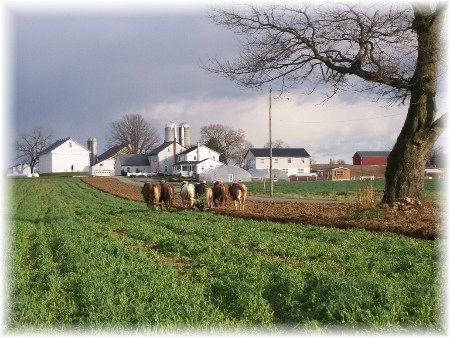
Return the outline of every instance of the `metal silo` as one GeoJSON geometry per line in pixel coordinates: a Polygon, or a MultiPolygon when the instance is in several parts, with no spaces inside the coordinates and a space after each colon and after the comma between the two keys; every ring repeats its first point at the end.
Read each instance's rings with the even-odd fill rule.
{"type": "Polygon", "coordinates": [[[97,163],[97,141],[95,137],[89,137],[87,141],[87,146],[90,151],[91,151],[90,156],[90,164],[91,166],[97,163]]]}
{"type": "MultiPolygon", "coordinates": [[[[165,142],[173,142],[174,138],[177,137],[176,131],[176,124],[172,122],[169,122],[165,127],[165,142]]],[[[178,141],[178,138],[177,139],[178,141]]]]}
{"type": "Polygon", "coordinates": [[[190,133],[190,126],[186,123],[181,123],[179,127],[180,143],[183,146],[187,148],[189,148],[191,144],[190,133]]]}

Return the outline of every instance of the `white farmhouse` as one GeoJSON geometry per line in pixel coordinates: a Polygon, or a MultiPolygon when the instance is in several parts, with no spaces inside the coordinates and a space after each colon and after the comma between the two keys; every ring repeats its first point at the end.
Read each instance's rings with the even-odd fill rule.
{"type": "MultiPolygon", "coordinates": [[[[310,156],[304,148],[272,148],[272,169],[278,169],[284,172],[289,176],[294,175],[310,174],[310,156]]],[[[244,169],[248,170],[253,169],[269,172],[270,164],[270,159],[269,148],[250,148],[247,152],[244,158],[244,169]]]]}
{"type": "Polygon", "coordinates": [[[152,150],[148,155],[147,153],[149,164],[150,172],[164,174],[168,175],[172,175],[172,167],[175,162],[177,162],[176,156],[180,153],[187,149],[178,143],[173,141],[169,142],[165,142],[156,148],[152,150]]]}
{"type": "MultiPolygon", "coordinates": [[[[91,174],[94,176],[115,176],[115,168],[116,160],[118,155],[126,153],[127,146],[122,145],[116,145],[97,157],[97,163],[91,166],[91,174]]],[[[120,171],[119,174],[120,176],[120,171]]]]}
{"type": "Polygon", "coordinates": [[[191,176],[199,174],[206,170],[211,168],[215,168],[220,166],[224,166],[225,164],[219,161],[220,154],[204,145],[197,145],[190,148],[182,152],[177,155],[177,162],[173,166],[172,171],[173,175],[191,176]]]}
{"type": "Polygon", "coordinates": [[[39,155],[39,174],[47,173],[68,172],[90,172],[90,150],[80,144],[71,138],[69,137],[57,141],[44,150],[39,155]]]}

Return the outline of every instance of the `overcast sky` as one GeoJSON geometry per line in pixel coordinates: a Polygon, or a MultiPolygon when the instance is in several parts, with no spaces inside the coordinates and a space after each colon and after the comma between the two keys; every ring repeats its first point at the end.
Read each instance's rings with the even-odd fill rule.
{"type": "MultiPolygon", "coordinates": [[[[44,6],[25,4],[14,6],[12,1],[3,9],[8,17],[8,50],[6,59],[11,63],[8,80],[11,111],[9,121],[12,140],[40,125],[57,139],[71,137],[85,146],[89,137],[97,137],[100,154],[106,150],[106,139],[110,132],[110,124],[126,114],[139,113],[164,136],[164,127],[167,122],[188,123],[191,128],[191,141],[197,142],[201,126],[216,123],[243,129],[248,140],[256,147],[263,147],[268,140],[269,86],[262,91],[243,89],[226,79],[208,74],[199,67],[200,60],[218,56],[224,59],[236,57],[239,51],[237,37],[231,32],[210,22],[207,16],[209,3],[197,3],[188,7],[182,3],[162,6],[121,6],[112,11],[110,5],[99,3],[93,6],[83,1],[83,7],[55,7],[48,3],[44,6]]],[[[380,103],[371,103],[367,97],[356,95],[337,96],[320,106],[324,97],[322,93],[306,95],[299,90],[272,101],[272,139],[282,139],[288,146],[305,148],[317,163],[326,163],[331,159],[344,159],[348,164],[356,150],[391,150],[403,123],[407,107],[387,107],[380,103]]]]}

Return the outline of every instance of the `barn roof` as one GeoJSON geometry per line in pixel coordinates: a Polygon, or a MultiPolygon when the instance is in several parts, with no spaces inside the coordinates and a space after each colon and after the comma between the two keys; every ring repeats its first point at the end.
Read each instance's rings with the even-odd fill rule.
{"type": "Polygon", "coordinates": [[[385,157],[389,155],[390,153],[390,151],[357,151],[353,157],[357,154],[361,157],[385,157]]]}
{"type": "MultiPolygon", "coordinates": [[[[272,156],[275,157],[300,157],[309,158],[310,156],[304,148],[273,148],[272,151],[272,156]]],[[[270,156],[269,152],[270,148],[250,148],[247,153],[250,152],[256,157],[268,157],[270,156]]]]}
{"type": "Polygon", "coordinates": [[[127,147],[124,145],[116,145],[106,151],[97,157],[97,158],[99,162],[107,159],[112,157],[118,153],[124,148],[127,147]]]}
{"type": "Polygon", "coordinates": [[[150,165],[147,155],[143,154],[121,154],[117,156],[122,166],[146,166],[150,165]]]}
{"type": "Polygon", "coordinates": [[[55,142],[51,145],[42,151],[41,150],[40,155],[49,153],[57,148],[66,142],[70,140],[83,148],[90,152],[90,150],[85,147],[74,140],[70,137],[66,137],[68,138],[61,139],[55,142]]]}

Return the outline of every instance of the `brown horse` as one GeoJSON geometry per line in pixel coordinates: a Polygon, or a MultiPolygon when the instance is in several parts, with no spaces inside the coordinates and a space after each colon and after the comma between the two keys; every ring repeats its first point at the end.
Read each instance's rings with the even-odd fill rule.
{"type": "Polygon", "coordinates": [[[174,188],[164,180],[161,180],[160,184],[161,188],[160,199],[160,203],[165,205],[167,210],[169,210],[173,207],[173,203],[175,195],[174,192],[174,188]]]}
{"type": "Polygon", "coordinates": [[[160,183],[158,183],[146,182],[142,188],[141,191],[142,194],[149,210],[150,211],[154,211],[155,209],[155,205],[159,205],[160,203],[161,191],[161,187],[160,183]]]}
{"type": "Polygon", "coordinates": [[[229,186],[230,197],[234,200],[236,210],[244,210],[246,197],[247,195],[247,188],[245,184],[243,183],[234,183],[229,186]]]}
{"type": "Polygon", "coordinates": [[[219,207],[221,204],[223,207],[224,203],[226,207],[228,200],[228,190],[229,190],[228,186],[223,183],[219,181],[216,181],[212,189],[212,195],[213,203],[215,207],[219,207]]]}

